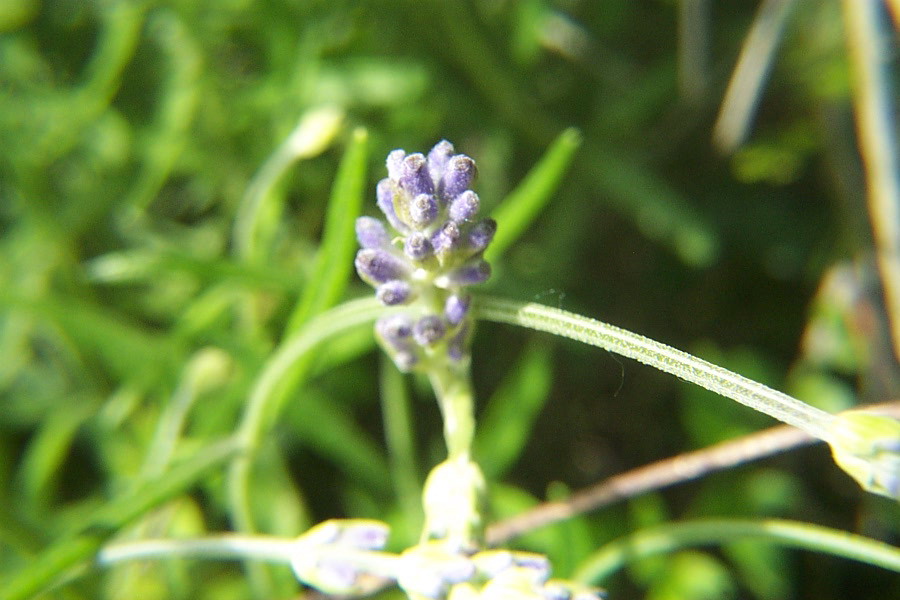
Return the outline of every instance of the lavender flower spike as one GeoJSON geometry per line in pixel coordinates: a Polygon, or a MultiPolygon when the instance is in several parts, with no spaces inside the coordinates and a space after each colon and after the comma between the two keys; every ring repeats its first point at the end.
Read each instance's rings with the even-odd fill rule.
{"type": "Polygon", "coordinates": [[[398,150],[391,151],[386,161],[388,177],[379,181],[376,192],[377,204],[394,231],[390,231],[376,219],[364,216],[357,221],[357,237],[362,248],[356,256],[356,268],[361,278],[375,288],[377,298],[387,306],[408,306],[410,311],[401,324],[398,314],[378,321],[376,329],[379,342],[401,370],[408,371],[420,365],[432,366],[442,357],[454,363],[468,356],[472,329],[466,286],[486,281],[491,269],[482,257],[496,230],[496,224],[490,219],[476,221],[480,203],[478,195],[469,188],[476,174],[475,162],[468,156],[456,153],[451,142],[442,139],[426,155],[398,150]]]}

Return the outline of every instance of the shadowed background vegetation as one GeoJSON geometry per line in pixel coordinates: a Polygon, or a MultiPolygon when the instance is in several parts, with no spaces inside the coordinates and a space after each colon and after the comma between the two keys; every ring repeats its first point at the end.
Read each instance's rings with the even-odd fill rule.
{"type": "MultiPolygon", "coordinates": [[[[757,2],[679,2],[672,0],[375,1],[231,0],[5,0],[0,15],[0,575],[12,574],[117,498],[234,431],[253,384],[286,330],[333,303],[371,293],[349,270],[328,299],[309,299],[332,250],[319,250],[329,206],[355,192],[333,185],[341,161],[365,175],[362,213],[375,215],[374,188],[389,150],[426,151],[443,137],[477,161],[484,214],[494,211],[566,128],[578,127],[582,143],[550,202],[494,264],[491,293],[558,306],[619,325],[689,351],[830,411],[894,399],[900,385],[873,255],[862,164],[855,142],[852,94],[841,5],[835,0],[800,1],[788,17],[748,135],[717,150],[712,135],[730,76],[755,17],[757,2]],[[310,116],[331,125],[300,140],[308,146],[284,145],[302,118],[310,116]],[[352,140],[359,127],[368,131],[366,150],[352,140]],[[184,424],[172,433],[158,428],[167,419],[184,424]]],[[[611,354],[486,322],[476,334],[473,365],[483,428],[476,446],[492,485],[492,506],[498,519],[633,467],[766,427],[770,418],[611,354]]],[[[326,517],[366,516],[391,522],[397,547],[415,540],[420,522],[417,493],[427,469],[443,457],[439,415],[426,382],[402,379],[384,365],[367,330],[328,343],[290,394],[255,462],[250,498],[260,529],[293,536],[326,517]]],[[[900,508],[890,500],[863,494],[818,445],[625,502],[521,538],[518,546],[550,554],[558,574],[566,577],[594,548],[639,528],[696,516],[768,516],[801,519],[900,543],[900,508]]],[[[742,541],[711,549],[688,549],[636,562],[607,582],[611,598],[886,599],[900,595],[898,575],[868,565],[742,541]]],[[[47,598],[247,598],[248,574],[235,563],[170,561],[88,572],[48,594],[47,598]]],[[[221,461],[174,499],[130,518],[124,537],[175,537],[229,530],[232,516],[221,461]]],[[[268,585],[275,599],[302,595],[288,571],[275,570],[268,585]]]]}

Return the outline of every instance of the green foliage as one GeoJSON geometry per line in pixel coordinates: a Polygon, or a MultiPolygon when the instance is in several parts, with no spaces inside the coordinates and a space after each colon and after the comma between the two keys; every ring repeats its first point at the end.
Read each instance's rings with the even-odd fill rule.
{"type": "MultiPolygon", "coordinates": [[[[392,547],[415,541],[423,518],[418,495],[427,470],[442,459],[440,417],[427,389],[375,364],[370,324],[381,308],[372,301],[341,302],[368,293],[352,272],[354,217],[374,213],[374,184],[384,173],[382,157],[395,147],[428,148],[445,136],[479,162],[481,202],[498,220],[492,293],[569,308],[689,349],[831,411],[897,397],[900,378],[876,277],[853,119],[839,2],[796,3],[746,145],[731,158],[716,156],[709,142],[715,115],[756,3],[727,3],[712,14],[706,93],[678,97],[677,2],[578,1],[464,2],[101,0],[70,2],[0,1],[0,598],[61,598],[288,598],[301,592],[288,571],[170,560],[157,568],[92,568],[91,559],[110,538],[197,536],[236,528],[289,537],[326,518],[356,516],[386,520],[394,529],[392,547]]],[[[864,496],[819,447],[657,493],[627,518],[619,506],[528,533],[515,546],[548,554],[561,574],[611,572],[632,560],[623,543],[647,555],[607,582],[611,598],[850,598],[876,584],[886,598],[900,594],[897,573],[859,564],[737,538],[760,533],[754,521],[727,521],[723,517],[800,519],[824,523],[898,544],[900,516],[896,502],[864,496]],[[716,541],[722,552],[693,549],[716,541]]],[[[506,518],[632,467],[756,429],[769,421],[646,368],[492,323],[481,323],[473,350],[474,386],[481,400],[474,448],[488,478],[494,518],[506,518]]],[[[797,531],[788,526],[774,535],[793,547],[797,531]]]]}

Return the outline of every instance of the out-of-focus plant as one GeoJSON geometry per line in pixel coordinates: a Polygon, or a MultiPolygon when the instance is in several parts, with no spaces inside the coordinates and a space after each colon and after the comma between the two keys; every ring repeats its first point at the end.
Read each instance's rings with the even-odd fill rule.
{"type": "Polygon", "coordinates": [[[806,581],[790,565],[788,547],[811,549],[898,571],[896,528],[896,502],[856,493],[818,455],[794,453],[758,469],[747,462],[824,439],[838,464],[867,490],[897,496],[897,409],[859,403],[890,400],[897,391],[890,294],[892,143],[885,44],[890,2],[761,2],[743,55],[766,60],[733,76],[756,89],[727,95],[725,106],[744,106],[744,127],[729,172],[701,150],[725,69],[710,57],[731,56],[750,18],[740,7],[714,8],[705,0],[650,4],[628,2],[410,3],[103,2],[8,2],[0,11],[0,229],[0,597],[261,597],[294,597],[303,582],[326,593],[471,597],[568,597],[605,584],[614,598],[629,597],[635,583],[651,597],[785,597],[802,586],[841,599],[843,586],[806,581]],[[766,422],[691,385],[672,390],[663,378],[633,377],[626,361],[611,389],[599,378],[608,356],[553,347],[544,334],[529,341],[509,323],[556,334],[637,359],[801,427],[749,433],[766,422]],[[389,226],[366,216],[370,148],[425,147],[446,134],[479,159],[479,196],[469,189],[474,164],[442,142],[429,156],[393,154],[376,198],[389,226]],[[559,307],[565,303],[683,344],[708,361],[559,307]],[[867,180],[875,242],[866,239],[860,191],[867,180]],[[377,297],[341,302],[357,294],[353,258],[377,297]],[[861,162],[851,142],[850,99],[857,101],[861,162]],[[636,469],[626,469],[688,444],[700,449],[636,469]],[[378,342],[392,358],[379,369],[365,357],[378,342]],[[662,488],[743,465],[671,493],[662,488]],[[678,47],[658,33],[680,18],[678,47]],[[817,207],[835,189],[837,218],[817,207]],[[429,438],[443,416],[446,451],[429,438]],[[842,261],[875,248],[877,275],[868,260],[842,261]],[[740,347],[724,352],[696,334],[740,347]],[[441,410],[417,401],[434,390],[441,410]],[[809,168],[820,154],[829,180],[809,168]],[[808,322],[798,324],[819,279],[808,322]],[[521,169],[550,147],[530,173],[521,169]],[[746,125],[759,106],[754,136],[746,125]],[[782,38],[783,66],[773,62],[782,38]]]}

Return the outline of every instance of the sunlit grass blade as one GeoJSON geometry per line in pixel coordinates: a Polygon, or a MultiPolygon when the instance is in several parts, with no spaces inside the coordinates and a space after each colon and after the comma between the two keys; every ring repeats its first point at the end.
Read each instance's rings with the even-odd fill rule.
{"type": "MultiPolygon", "coordinates": [[[[303,115],[296,127],[262,166],[247,187],[235,218],[232,232],[235,255],[245,261],[251,261],[258,258],[261,251],[259,245],[261,232],[269,223],[265,220],[274,214],[269,201],[275,185],[287,169],[298,159],[309,158],[322,152],[332,141],[341,129],[344,113],[334,107],[326,106],[311,110],[303,115]]],[[[281,209],[273,211],[276,215],[281,209]]]]}
{"type": "MultiPolygon", "coordinates": [[[[385,309],[377,299],[371,297],[345,303],[313,318],[295,334],[284,341],[265,365],[251,392],[237,432],[239,442],[246,453],[231,463],[228,475],[228,503],[234,526],[239,532],[252,533],[258,528],[250,504],[250,479],[253,457],[264,437],[281,411],[288,396],[286,392],[293,389],[307,374],[310,364],[310,352],[321,342],[355,327],[372,323],[385,309]]],[[[266,587],[267,576],[264,571],[252,567],[249,572],[256,588],[266,587]]]]}
{"type": "Polygon", "coordinates": [[[723,152],[730,153],[743,143],[749,132],[762,93],[762,89],[774,62],[775,55],[795,0],[765,0],[760,6],[757,16],[743,46],[723,101],[713,133],[714,142],[723,152]]]}
{"type": "Polygon", "coordinates": [[[889,49],[896,38],[883,14],[881,3],[876,0],[842,0],[847,33],[847,42],[854,75],[854,101],[859,145],[865,169],[868,207],[874,238],[876,255],[891,333],[895,358],[900,359],[900,156],[896,136],[896,105],[894,101],[896,84],[891,75],[893,56],[889,49]]]}
{"type": "Polygon", "coordinates": [[[355,235],[355,220],[360,214],[366,190],[366,172],[368,153],[368,134],[365,129],[357,128],[353,133],[336,176],[329,201],[325,220],[323,237],[316,258],[313,272],[287,325],[287,334],[295,331],[312,316],[330,307],[341,298],[348,283],[357,246],[355,235]]]}
{"type": "Polygon", "coordinates": [[[28,503],[29,508],[42,508],[51,502],[54,495],[51,483],[68,456],[79,428],[90,415],[89,403],[66,405],[63,409],[50,414],[43,422],[26,447],[13,489],[21,493],[19,497],[28,503]]]}
{"type": "Polygon", "coordinates": [[[600,584],[618,570],[639,559],[694,546],[717,545],[739,540],[756,539],[764,542],[829,554],[900,572],[900,548],[855,534],[807,523],[775,519],[755,520],[705,519],[675,523],[671,523],[644,529],[609,543],[585,560],[575,574],[574,579],[585,583],[600,584]]]}
{"type": "Polygon", "coordinates": [[[523,234],[551,199],[559,184],[572,162],[576,151],[580,147],[582,139],[581,133],[576,128],[568,128],[561,133],[539,161],[522,181],[503,201],[491,215],[500,225],[486,253],[487,260],[492,261],[501,256],[505,250],[523,234]]]}
{"type": "Polygon", "coordinates": [[[200,50],[190,30],[174,11],[159,10],[152,13],[148,29],[165,58],[167,75],[164,80],[164,87],[157,102],[156,121],[143,140],[141,170],[123,203],[132,211],[132,215],[141,214],[159,193],[176,164],[189,140],[191,123],[195,119],[202,92],[201,81],[203,66],[200,50]]]}
{"type": "Polygon", "coordinates": [[[392,481],[398,500],[406,513],[408,519],[417,521],[416,527],[421,525],[421,481],[416,450],[415,423],[411,410],[410,399],[403,376],[389,359],[383,356],[380,362],[381,401],[382,413],[392,481]]]}

